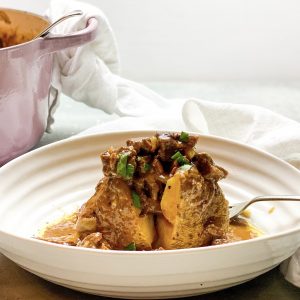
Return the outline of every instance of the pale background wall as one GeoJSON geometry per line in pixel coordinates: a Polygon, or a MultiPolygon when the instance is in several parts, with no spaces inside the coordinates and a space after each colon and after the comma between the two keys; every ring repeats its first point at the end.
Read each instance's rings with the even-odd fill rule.
{"type": "MultiPolygon", "coordinates": [[[[101,7],[108,17],[115,31],[119,45],[122,60],[123,76],[142,81],[155,80],[173,80],[184,81],[241,79],[246,80],[288,80],[300,78],[300,1],[294,0],[184,0],[87,0],[101,7]]],[[[10,7],[15,7],[41,13],[48,6],[48,0],[35,1],[31,0],[1,0],[1,6],[10,7]]]]}

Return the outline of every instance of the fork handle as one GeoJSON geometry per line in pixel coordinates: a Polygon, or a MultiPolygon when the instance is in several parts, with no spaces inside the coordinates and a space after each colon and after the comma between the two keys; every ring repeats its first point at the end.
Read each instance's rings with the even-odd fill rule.
{"type": "Polygon", "coordinates": [[[256,202],[269,201],[300,201],[300,195],[266,195],[264,196],[260,196],[256,197],[250,201],[246,207],[244,208],[246,208],[250,205],[256,202]]]}

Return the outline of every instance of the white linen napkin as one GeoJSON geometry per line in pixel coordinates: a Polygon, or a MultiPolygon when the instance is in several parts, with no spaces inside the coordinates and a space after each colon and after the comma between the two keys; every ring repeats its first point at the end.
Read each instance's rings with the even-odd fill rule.
{"type": "MultiPolygon", "coordinates": [[[[186,100],[175,99],[173,100],[166,100],[169,104],[167,109],[163,108],[158,108],[156,113],[141,117],[124,117],[90,128],[80,134],[88,134],[98,132],[142,129],[167,130],[185,130],[215,135],[231,139],[257,147],[283,159],[300,169],[300,123],[289,119],[267,109],[252,105],[224,103],[218,103],[194,99],[186,100]]],[[[144,90],[149,90],[145,86],[144,90]]]]}
{"type": "MultiPolygon", "coordinates": [[[[113,112],[121,116],[119,119],[96,126],[81,133],[86,134],[101,132],[140,129],[191,131],[224,137],[255,146],[271,153],[285,160],[300,169],[300,124],[268,110],[250,105],[241,105],[226,103],[215,103],[193,99],[187,100],[167,100],[141,85],[122,78],[117,75],[119,64],[116,42],[111,28],[106,18],[100,10],[92,6],[78,2],[53,0],[47,15],[53,21],[62,15],[76,9],[84,10],[84,15],[79,18],[73,18],[56,27],[56,33],[67,33],[84,28],[88,18],[95,16],[100,24],[98,35],[95,41],[88,45],[79,48],[62,51],[55,55],[56,62],[53,86],[76,100],[101,109],[109,113],[113,112]]],[[[293,256],[282,264],[281,269],[286,279],[300,288],[300,249],[293,256]]],[[[53,109],[50,113],[49,124],[53,122],[53,109]]],[[[57,98],[52,105],[54,108],[57,104],[57,98]]]]}
{"type": "Polygon", "coordinates": [[[83,11],[83,15],[69,19],[56,26],[51,32],[53,34],[66,34],[78,31],[85,28],[89,18],[93,17],[97,19],[98,23],[98,27],[97,36],[95,40],[87,45],[58,52],[54,54],[54,64],[52,86],[58,93],[53,92],[54,96],[50,98],[50,107],[47,130],[49,132],[54,121],[53,115],[59,102],[59,93],[62,92],[77,101],[83,102],[90,106],[98,108],[108,113],[114,113],[120,116],[141,116],[155,111],[157,107],[166,104],[163,98],[149,90],[145,90],[138,83],[132,82],[118,76],[119,70],[119,58],[115,36],[109,23],[103,12],[94,6],[77,1],[69,0],[52,0],[49,8],[46,13],[46,17],[53,22],[65,14],[78,9],[83,11]]]}

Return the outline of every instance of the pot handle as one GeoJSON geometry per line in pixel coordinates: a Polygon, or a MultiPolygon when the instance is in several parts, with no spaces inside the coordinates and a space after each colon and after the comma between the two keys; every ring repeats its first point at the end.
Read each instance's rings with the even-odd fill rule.
{"type": "Polygon", "coordinates": [[[73,47],[80,46],[92,41],[96,38],[98,22],[95,18],[90,18],[87,22],[87,27],[77,32],[65,35],[53,35],[43,38],[39,38],[40,42],[40,49],[42,55],[52,53],[61,50],[73,47]]]}

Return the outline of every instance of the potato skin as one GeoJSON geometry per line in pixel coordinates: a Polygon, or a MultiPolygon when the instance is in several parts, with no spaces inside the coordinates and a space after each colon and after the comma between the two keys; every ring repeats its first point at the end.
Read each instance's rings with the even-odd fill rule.
{"type": "Polygon", "coordinates": [[[91,211],[95,214],[98,220],[98,226],[97,231],[101,232],[104,240],[108,242],[112,249],[122,250],[131,243],[134,242],[136,246],[137,250],[151,250],[153,241],[155,236],[155,231],[153,217],[152,215],[139,216],[141,211],[133,205],[130,187],[128,185],[124,180],[114,177],[105,177],[98,185],[95,193],[88,202],[88,205],[82,207],[77,224],[77,228],[81,220],[84,220],[86,210],[87,214],[91,216],[91,211]]]}

